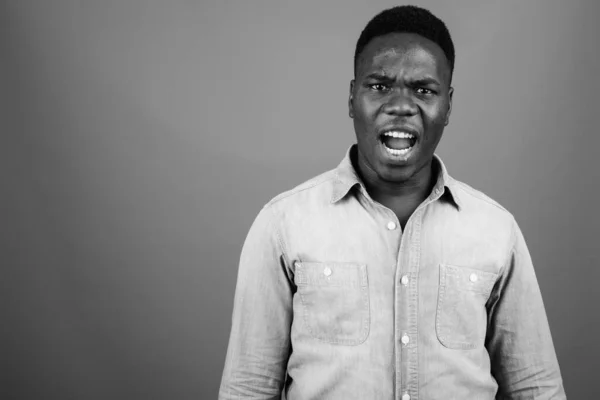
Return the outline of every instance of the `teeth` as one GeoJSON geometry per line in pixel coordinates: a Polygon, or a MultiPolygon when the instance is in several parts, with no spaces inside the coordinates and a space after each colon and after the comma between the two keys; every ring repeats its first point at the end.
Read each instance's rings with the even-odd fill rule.
{"type": "Polygon", "coordinates": [[[407,153],[413,148],[411,147],[403,149],[391,149],[384,145],[384,146],[389,153],[396,156],[408,154],[407,153]]]}
{"type": "Polygon", "coordinates": [[[384,135],[387,136],[397,138],[402,138],[413,139],[414,137],[415,136],[409,133],[396,131],[388,131],[390,132],[385,132],[384,135]]]}

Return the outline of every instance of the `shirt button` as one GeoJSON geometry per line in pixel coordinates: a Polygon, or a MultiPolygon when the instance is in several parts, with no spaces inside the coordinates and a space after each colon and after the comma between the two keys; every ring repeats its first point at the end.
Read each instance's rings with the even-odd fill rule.
{"type": "Polygon", "coordinates": [[[403,335],[401,339],[401,342],[405,345],[407,345],[408,344],[410,340],[408,336],[407,335],[403,335]]]}
{"type": "Polygon", "coordinates": [[[478,276],[474,273],[472,273],[469,278],[470,281],[472,282],[476,282],[478,280],[478,276]]]}
{"type": "Polygon", "coordinates": [[[410,395],[407,393],[406,393],[402,396],[402,400],[410,400],[410,395]]]}
{"type": "Polygon", "coordinates": [[[388,221],[387,227],[389,230],[393,230],[396,229],[396,223],[392,221],[390,221],[389,223],[388,221]]]}
{"type": "Polygon", "coordinates": [[[409,283],[409,279],[407,275],[403,275],[401,279],[401,283],[405,286],[409,283]]]}
{"type": "Polygon", "coordinates": [[[325,276],[329,276],[328,277],[332,274],[332,270],[328,267],[326,267],[323,272],[325,276]]]}

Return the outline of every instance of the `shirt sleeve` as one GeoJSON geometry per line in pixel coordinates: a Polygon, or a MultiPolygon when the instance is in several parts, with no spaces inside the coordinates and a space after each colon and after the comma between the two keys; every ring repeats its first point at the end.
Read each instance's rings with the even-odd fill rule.
{"type": "Polygon", "coordinates": [[[219,392],[219,400],[242,399],[279,399],[283,387],[290,349],[290,329],[292,318],[292,298],[294,290],[293,276],[285,257],[277,228],[278,222],[268,205],[261,210],[250,229],[243,247],[240,259],[232,319],[232,325],[224,369],[219,392]]]}
{"type": "Polygon", "coordinates": [[[540,290],[529,253],[523,236],[517,224],[513,220],[513,243],[508,260],[493,291],[488,304],[489,320],[486,344],[491,360],[492,373],[499,386],[497,399],[566,399],[559,367],[540,290]]]}

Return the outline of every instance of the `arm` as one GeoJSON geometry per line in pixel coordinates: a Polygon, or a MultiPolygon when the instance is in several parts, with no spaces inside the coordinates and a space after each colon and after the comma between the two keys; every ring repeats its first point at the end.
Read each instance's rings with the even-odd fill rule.
{"type": "Polygon", "coordinates": [[[290,346],[290,329],[292,318],[292,297],[294,289],[292,275],[288,267],[276,227],[277,222],[270,208],[266,207],[260,212],[250,229],[242,250],[239,267],[232,320],[232,326],[224,369],[218,398],[222,400],[237,399],[259,399],[264,400],[279,399],[284,382],[290,346]]]}
{"type": "Polygon", "coordinates": [[[514,222],[513,245],[506,264],[488,303],[489,321],[486,342],[492,365],[492,373],[499,385],[497,399],[566,399],[559,368],[540,291],[531,260],[524,238],[516,222],[514,222]]]}

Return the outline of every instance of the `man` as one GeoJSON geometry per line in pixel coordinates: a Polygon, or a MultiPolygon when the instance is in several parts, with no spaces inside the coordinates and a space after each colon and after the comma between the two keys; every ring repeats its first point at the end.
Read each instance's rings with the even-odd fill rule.
{"type": "Polygon", "coordinates": [[[357,140],[338,167],[274,198],[262,209],[251,228],[242,251],[233,314],[233,323],[219,399],[278,399],[282,391],[289,400],[310,399],[565,399],[562,381],[537,281],[524,238],[511,214],[487,196],[450,177],[442,161],[433,153],[451,114],[454,47],[445,24],[429,12],[411,5],[386,10],[372,19],[360,35],[355,51],[355,79],[350,83],[349,108],[357,140]]]}

